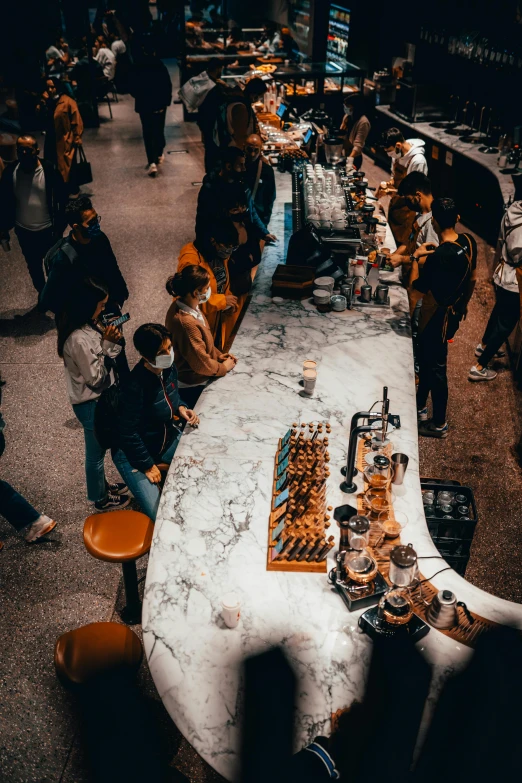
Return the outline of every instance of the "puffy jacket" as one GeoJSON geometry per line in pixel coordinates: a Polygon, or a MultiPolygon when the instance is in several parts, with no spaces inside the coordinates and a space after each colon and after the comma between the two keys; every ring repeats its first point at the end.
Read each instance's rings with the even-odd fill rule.
{"type": "Polygon", "coordinates": [[[118,425],[119,444],[133,468],[143,472],[149,469],[160,460],[161,455],[168,449],[177,434],[172,418],[172,413],[177,414],[180,406],[186,406],[179,395],[178,376],[175,365],[163,371],[160,377],[146,368],[142,359],[133,369],[124,387],[120,404],[120,413],[118,425]]]}

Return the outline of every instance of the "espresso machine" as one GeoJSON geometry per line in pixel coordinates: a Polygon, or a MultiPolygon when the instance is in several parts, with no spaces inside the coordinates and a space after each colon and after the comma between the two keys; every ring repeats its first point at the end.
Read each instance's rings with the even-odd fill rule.
{"type": "Polygon", "coordinates": [[[382,637],[393,638],[399,635],[409,636],[416,642],[423,638],[430,630],[429,626],[415,614],[409,588],[414,581],[417,573],[417,555],[411,544],[395,546],[390,555],[389,580],[392,584],[381,597],[377,606],[366,611],[359,619],[359,627],[373,638],[382,637]]]}
{"type": "Polygon", "coordinates": [[[389,587],[379,571],[377,563],[369,547],[370,531],[370,520],[365,516],[357,514],[357,510],[348,505],[338,507],[334,511],[334,518],[337,522],[340,529],[340,541],[339,550],[336,556],[336,566],[329,574],[329,581],[337,590],[350,612],[377,604],[389,587]]]}

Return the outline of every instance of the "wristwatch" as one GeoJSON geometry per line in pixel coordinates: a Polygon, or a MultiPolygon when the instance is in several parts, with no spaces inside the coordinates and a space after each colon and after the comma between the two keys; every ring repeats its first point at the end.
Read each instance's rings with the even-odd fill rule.
{"type": "Polygon", "coordinates": [[[415,253],[411,253],[409,257],[410,261],[413,263],[414,261],[418,261],[417,257],[413,254],[415,253]]]}

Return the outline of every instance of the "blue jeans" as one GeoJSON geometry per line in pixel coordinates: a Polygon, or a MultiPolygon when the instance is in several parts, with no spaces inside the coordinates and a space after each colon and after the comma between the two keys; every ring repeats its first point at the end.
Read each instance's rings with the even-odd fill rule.
{"type": "Polygon", "coordinates": [[[40,517],[40,513],[36,509],[7,482],[0,480],[0,514],[18,531],[34,523],[40,517]]]}
{"type": "MultiPolygon", "coordinates": [[[[118,449],[113,455],[113,460],[123,480],[139,503],[142,510],[149,518],[155,521],[161,493],[158,485],[151,483],[145,474],[138,470],[133,468],[122,450],[118,449]]],[[[178,435],[171,445],[161,456],[161,462],[170,463],[171,462],[180,439],[178,435]]]]}
{"type": "Polygon", "coordinates": [[[75,415],[82,425],[84,431],[85,445],[85,466],[88,501],[95,502],[103,500],[106,496],[107,492],[104,465],[104,461],[106,450],[101,447],[96,438],[94,432],[94,418],[96,406],[96,400],[91,400],[86,402],[73,405],[73,410],[75,415]]]}

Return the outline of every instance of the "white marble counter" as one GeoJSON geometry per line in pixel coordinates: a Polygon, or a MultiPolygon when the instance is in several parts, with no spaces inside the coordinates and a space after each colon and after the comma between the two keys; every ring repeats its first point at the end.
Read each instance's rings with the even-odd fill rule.
{"type": "MultiPolygon", "coordinates": [[[[402,429],[391,435],[395,448],[410,455],[404,490],[395,505],[409,516],[404,535],[422,557],[438,554],[426,528],[420,494],[414,376],[405,292],[397,285],[391,289],[391,308],[321,314],[312,305],[294,301],[275,306],[270,299],[270,279],[281,254],[280,245],[266,250],[255,284],[252,302],[233,346],[238,368],[205,391],[196,407],[201,418],[200,428],[183,436],[169,472],[159,510],[149,562],[143,614],[144,643],[149,665],[161,698],[179,729],[205,760],[228,780],[236,779],[240,718],[239,664],[245,656],[273,644],[282,645],[300,678],[298,713],[298,746],[319,733],[329,733],[331,713],[361,696],[372,642],[357,630],[358,613],[349,614],[339,596],[329,587],[325,575],[266,571],[267,530],[275,452],[278,440],[293,421],[331,421],[331,472],[328,501],[333,507],[354,499],[340,492],[340,469],[345,461],[351,415],[380,399],[383,385],[388,385],[392,412],[401,415],[402,429]],[[235,630],[226,629],[220,615],[222,596],[231,589],[241,596],[241,621],[235,630]],[[302,398],[298,384],[304,358],[318,361],[318,379],[314,398],[302,398]]],[[[466,582],[451,570],[432,580],[438,588],[451,588],[469,608],[491,619],[522,628],[522,607],[486,594],[466,582]]],[[[443,678],[469,657],[470,651],[433,629],[420,644],[434,668],[434,694],[443,678]]],[[[279,237],[283,236],[283,201],[291,201],[291,177],[277,174],[278,200],[271,228],[279,237]]],[[[439,560],[421,560],[422,572],[428,577],[445,565],[439,560]]]]}
{"type": "Polygon", "coordinates": [[[425,136],[470,159],[486,168],[495,176],[498,181],[504,203],[514,198],[515,190],[511,174],[502,174],[497,164],[498,154],[486,154],[479,152],[480,145],[469,144],[462,141],[457,137],[447,133],[442,129],[432,128],[429,122],[409,122],[390,111],[390,106],[376,106],[377,111],[387,116],[396,123],[398,122],[425,136]]]}

